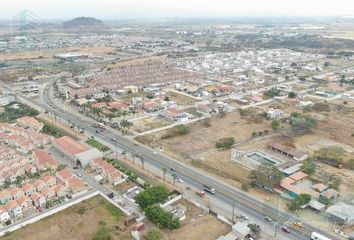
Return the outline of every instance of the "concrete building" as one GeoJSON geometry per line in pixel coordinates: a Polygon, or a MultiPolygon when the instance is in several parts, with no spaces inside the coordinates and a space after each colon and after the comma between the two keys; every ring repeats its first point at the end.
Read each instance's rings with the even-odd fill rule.
{"type": "Polygon", "coordinates": [[[60,138],[59,138],[54,141],[53,146],[76,164],[82,167],[84,167],[88,165],[92,160],[103,157],[103,153],[96,149],[97,148],[92,148],[90,149],[80,143],[72,138],[68,136],[64,136],[60,138]]]}

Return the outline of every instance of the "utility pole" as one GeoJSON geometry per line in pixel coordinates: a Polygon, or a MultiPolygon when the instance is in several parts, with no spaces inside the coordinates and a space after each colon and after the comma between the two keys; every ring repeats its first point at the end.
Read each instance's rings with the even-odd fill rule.
{"type": "Polygon", "coordinates": [[[274,227],[274,237],[275,239],[277,235],[278,225],[280,222],[278,221],[273,225],[274,227]]]}
{"type": "Polygon", "coordinates": [[[233,201],[232,204],[232,221],[234,224],[234,218],[235,214],[234,210],[235,212],[235,201],[233,201]]]}
{"type": "Polygon", "coordinates": [[[115,156],[116,160],[118,160],[117,151],[117,140],[114,141],[115,145],[115,156]]]}

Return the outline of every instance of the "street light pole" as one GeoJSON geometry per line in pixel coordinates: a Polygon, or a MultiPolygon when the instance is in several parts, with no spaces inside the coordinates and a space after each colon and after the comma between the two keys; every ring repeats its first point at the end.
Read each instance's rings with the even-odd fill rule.
{"type": "Polygon", "coordinates": [[[115,156],[116,160],[118,160],[117,149],[117,141],[115,141],[115,156]]]}

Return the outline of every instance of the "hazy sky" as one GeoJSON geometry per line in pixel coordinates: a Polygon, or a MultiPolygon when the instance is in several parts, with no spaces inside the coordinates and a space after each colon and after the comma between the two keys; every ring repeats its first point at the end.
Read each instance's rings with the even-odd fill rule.
{"type": "Polygon", "coordinates": [[[325,16],[354,15],[354,0],[0,0],[0,19],[10,18],[21,10],[28,9],[35,13],[42,19],[65,19],[80,16],[91,16],[103,19],[138,18],[179,17],[215,17],[262,16],[325,16]]]}

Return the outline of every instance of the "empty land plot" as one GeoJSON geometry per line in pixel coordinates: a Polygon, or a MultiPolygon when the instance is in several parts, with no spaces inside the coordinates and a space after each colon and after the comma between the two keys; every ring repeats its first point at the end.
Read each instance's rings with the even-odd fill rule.
{"type": "Polygon", "coordinates": [[[100,196],[96,196],[73,206],[51,216],[34,223],[5,236],[1,239],[8,240],[45,240],[50,239],[55,240],[70,239],[81,240],[94,239],[95,235],[98,230],[102,229],[102,225],[105,225],[106,231],[111,235],[111,239],[122,239],[123,236],[129,236],[129,232],[125,233],[120,233],[121,237],[115,234],[114,226],[119,224],[123,220],[124,216],[121,211],[100,196]]]}
{"type": "Polygon", "coordinates": [[[207,215],[197,219],[189,224],[184,226],[180,229],[176,230],[171,233],[165,233],[164,239],[169,240],[190,239],[194,239],[213,240],[217,238],[221,235],[224,235],[231,231],[231,227],[223,223],[215,217],[211,215],[207,215]]]}
{"type": "Polygon", "coordinates": [[[209,119],[209,124],[205,124],[204,120],[195,123],[190,125],[190,131],[188,134],[176,136],[168,139],[161,139],[161,136],[165,135],[168,130],[146,136],[149,141],[161,145],[165,149],[175,153],[181,155],[183,160],[187,156],[194,158],[198,158],[208,151],[215,149],[215,144],[218,139],[229,137],[234,137],[236,144],[250,139],[253,131],[261,131],[268,130],[270,135],[272,132],[270,125],[271,121],[264,119],[259,123],[248,122],[248,120],[242,118],[238,112],[231,112],[224,117],[216,116],[209,119]]]}
{"type": "Polygon", "coordinates": [[[166,93],[166,96],[169,97],[170,100],[175,102],[179,105],[190,105],[196,102],[197,100],[191,97],[175,92],[171,91],[166,93]]]}
{"type": "Polygon", "coordinates": [[[161,127],[166,126],[170,124],[170,122],[164,120],[157,117],[149,117],[147,118],[146,118],[139,120],[133,122],[133,126],[132,130],[136,132],[140,133],[154,129],[161,127]]]}

